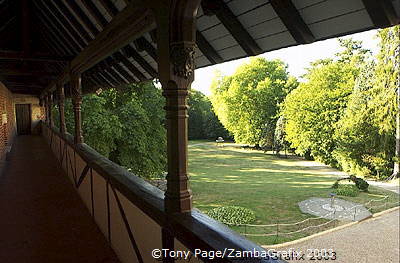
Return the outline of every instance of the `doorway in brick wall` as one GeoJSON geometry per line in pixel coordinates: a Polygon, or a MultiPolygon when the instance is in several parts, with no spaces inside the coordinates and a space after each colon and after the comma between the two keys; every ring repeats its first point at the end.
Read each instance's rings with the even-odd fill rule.
{"type": "Polygon", "coordinates": [[[15,106],[16,110],[16,114],[17,130],[18,135],[22,135],[31,134],[31,105],[29,104],[16,104],[15,106]]]}

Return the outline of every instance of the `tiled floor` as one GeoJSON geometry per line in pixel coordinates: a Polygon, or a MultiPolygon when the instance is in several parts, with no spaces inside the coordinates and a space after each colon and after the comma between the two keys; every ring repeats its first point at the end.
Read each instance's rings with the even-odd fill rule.
{"type": "Polygon", "coordinates": [[[41,136],[18,136],[15,141],[8,164],[0,178],[0,263],[33,263],[37,262],[44,263],[48,262],[55,263],[77,263],[81,262],[92,263],[119,262],[117,258],[91,217],[69,180],[63,173],[49,147],[41,136]]]}

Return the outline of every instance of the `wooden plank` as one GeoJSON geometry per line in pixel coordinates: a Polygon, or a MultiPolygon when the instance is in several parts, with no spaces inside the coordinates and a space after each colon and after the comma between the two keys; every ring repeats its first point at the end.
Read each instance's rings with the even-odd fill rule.
{"type": "MultiPolygon", "coordinates": [[[[145,81],[146,79],[146,77],[130,62],[124,55],[119,52],[115,52],[113,56],[122,63],[124,64],[124,66],[128,68],[134,75],[137,78],[141,81],[145,81]]],[[[136,80],[135,81],[136,83],[136,80]]]]}
{"type": "Polygon", "coordinates": [[[71,52],[75,54],[78,53],[81,49],[81,48],[72,38],[66,31],[62,25],[52,16],[52,18],[50,18],[45,15],[45,11],[39,6],[39,1],[32,2],[36,5],[37,9],[40,12],[37,12],[39,18],[40,17],[43,21],[44,25],[51,27],[52,29],[53,34],[58,35],[58,37],[68,45],[73,52],[71,52]]]}
{"type": "Polygon", "coordinates": [[[83,5],[84,5],[91,15],[96,21],[96,22],[104,28],[108,23],[108,22],[101,13],[96,6],[91,0],[82,0],[83,5]]]}
{"type": "Polygon", "coordinates": [[[391,0],[379,0],[381,1],[373,0],[362,0],[371,19],[375,26],[379,28],[384,28],[389,26],[393,26],[399,24],[400,20],[395,11],[391,0]]]}
{"type": "Polygon", "coordinates": [[[158,74],[156,70],[132,47],[129,45],[128,45],[123,48],[124,53],[128,56],[133,58],[146,72],[154,78],[158,76],[158,74]]]}
{"type": "Polygon", "coordinates": [[[113,3],[109,0],[99,0],[99,1],[101,4],[109,14],[112,18],[113,17],[119,12],[118,10],[113,3]]]}
{"type": "Polygon", "coordinates": [[[62,1],[54,1],[54,4],[59,8],[61,12],[64,16],[69,22],[79,33],[85,40],[87,42],[89,42],[93,39],[71,12],[65,5],[62,1]]]}
{"type": "Polygon", "coordinates": [[[21,38],[22,44],[21,46],[25,53],[28,54],[30,53],[30,14],[29,1],[27,0],[22,0],[21,3],[21,30],[21,38]]]}
{"type": "Polygon", "coordinates": [[[0,27],[0,33],[6,29],[8,27],[14,22],[16,21],[16,17],[14,16],[12,17],[8,20],[2,25],[0,27]]]}
{"type": "Polygon", "coordinates": [[[37,18],[39,23],[37,23],[41,30],[44,36],[48,37],[53,43],[53,45],[56,44],[55,46],[57,46],[61,48],[67,52],[65,54],[71,55],[74,54],[73,49],[67,42],[63,41],[59,35],[55,33],[54,32],[52,28],[40,17],[36,15],[37,18]],[[45,33],[48,32],[47,34],[45,33]]]}
{"type": "Polygon", "coordinates": [[[111,56],[106,59],[107,63],[108,64],[113,67],[115,71],[121,75],[130,83],[136,82],[136,79],[131,75],[121,66],[117,60],[116,60],[111,56]]]}
{"type": "Polygon", "coordinates": [[[81,73],[88,69],[102,60],[112,53],[126,45],[139,36],[152,29],[155,28],[155,22],[153,14],[151,10],[131,4],[115,17],[103,31],[71,62],[71,67],[72,71],[81,73]]]}
{"type": "Polygon", "coordinates": [[[201,33],[201,32],[197,30],[196,35],[196,42],[200,50],[204,55],[212,64],[216,64],[224,62],[223,61],[223,60],[217,52],[209,43],[201,33]]]}
{"type": "Polygon", "coordinates": [[[139,51],[144,51],[150,55],[155,61],[158,61],[157,56],[157,52],[153,45],[145,38],[143,37],[139,37],[134,43],[136,47],[139,51]]]}
{"type": "Polygon", "coordinates": [[[30,61],[34,61],[55,62],[67,62],[72,58],[70,57],[57,57],[50,54],[48,55],[44,55],[34,54],[27,56],[24,52],[16,51],[10,51],[0,50],[0,60],[11,60],[30,61]]]}
{"type": "MultiPolygon", "coordinates": [[[[66,1],[66,3],[85,25],[90,31],[94,33],[94,35],[97,35],[99,31],[97,28],[87,16],[86,14],[81,8],[75,1],[66,1]]],[[[62,2],[61,0],[60,2],[62,2]]]]}
{"type": "Polygon", "coordinates": [[[246,53],[247,55],[251,56],[261,54],[262,50],[233,13],[225,3],[221,0],[202,0],[202,8],[206,14],[215,14],[225,27],[232,35],[238,43],[246,53]]]}
{"type": "Polygon", "coordinates": [[[46,8],[49,13],[51,12],[53,16],[54,17],[62,24],[75,42],[82,48],[84,48],[87,44],[82,39],[82,38],[72,26],[68,22],[65,18],[58,10],[51,1],[45,1],[47,2],[41,1],[43,5],[42,6],[46,8]]]}
{"type": "Polygon", "coordinates": [[[305,44],[315,42],[315,38],[311,31],[302,18],[300,14],[294,5],[291,0],[270,0],[271,5],[290,33],[297,43],[301,44],[305,44]]]}

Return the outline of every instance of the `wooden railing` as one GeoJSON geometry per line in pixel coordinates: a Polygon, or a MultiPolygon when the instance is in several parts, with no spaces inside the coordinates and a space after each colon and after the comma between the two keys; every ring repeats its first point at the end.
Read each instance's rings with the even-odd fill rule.
{"type": "Polygon", "coordinates": [[[62,168],[73,184],[97,224],[122,262],[160,262],[162,259],[156,259],[153,254],[155,249],[171,248],[175,251],[191,251],[191,259],[174,260],[177,262],[283,262],[262,257],[249,259],[247,251],[255,251],[261,255],[265,255],[266,251],[262,248],[246,239],[222,224],[212,219],[195,209],[191,213],[170,214],[164,213],[164,193],[144,180],[130,173],[125,169],[109,160],[85,144],[74,144],[73,137],[69,134],[62,135],[57,131],[42,122],[42,134],[58,159],[62,168]],[[239,256],[232,257],[232,251],[246,251],[246,259],[240,259],[239,256]],[[165,232],[174,237],[173,244],[168,244],[163,237],[165,232]],[[211,252],[205,258],[198,254],[201,250],[211,252]],[[217,256],[211,254],[218,251],[225,252],[225,257],[217,256]],[[193,252],[198,252],[195,258],[193,252]]]}

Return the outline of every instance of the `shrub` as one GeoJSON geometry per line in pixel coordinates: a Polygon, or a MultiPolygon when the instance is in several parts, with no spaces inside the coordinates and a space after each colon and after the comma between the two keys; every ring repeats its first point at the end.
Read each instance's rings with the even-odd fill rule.
{"type": "Polygon", "coordinates": [[[237,225],[241,224],[245,224],[253,222],[255,219],[255,212],[247,208],[238,206],[223,206],[225,207],[220,207],[209,210],[206,214],[214,219],[219,221],[225,224],[237,225]]]}
{"type": "Polygon", "coordinates": [[[336,188],[335,192],[337,195],[346,196],[354,197],[358,195],[359,191],[357,187],[355,185],[351,185],[341,184],[342,185],[338,185],[337,190],[336,188]]]}
{"type": "Polygon", "coordinates": [[[360,178],[356,178],[352,181],[354,181],[356,186],[359,190],[367,192],[368,191],[369,183],[364,180],[360,178]]]}
{"type": "Polygon", "coordinates": [[[368,192],[369,183],[364,180],[364,179],[356,177],[357,176],[351,175],[349,177],[343,178],[338,179],[332,186],[332,188],[337,189],[339,185],[339,181],[346,180],[348,180],[354,183],[357,188],[362,191],[367,192],[368,192]]]}

